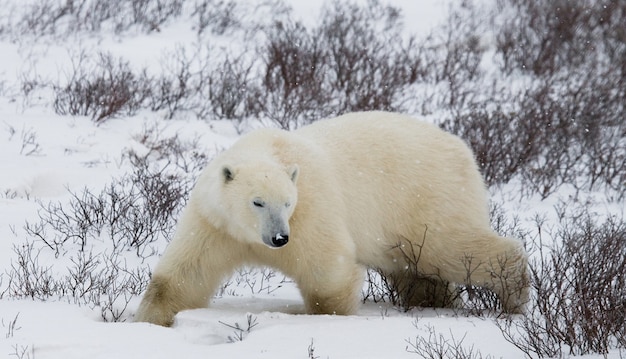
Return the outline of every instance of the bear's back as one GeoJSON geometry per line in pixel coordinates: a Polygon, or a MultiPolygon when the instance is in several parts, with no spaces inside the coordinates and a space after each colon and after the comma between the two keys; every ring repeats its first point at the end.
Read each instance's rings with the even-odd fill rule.
{"type": "Polygon", "coordinates": [[[297,130],[294,133],[324,149],[337,166],[370,174],[381,173],[400,175],[412,170],[425,171],[442,176],[458,176],[460,172],[474,175],[477,169],[471,150],[461,139],[440,129],[434,125],[402,114],[375,111],[351,113],[331,119],[321,120],[297,130]]]}
{"type": "MultiPolygon", "coordinates": [[[[402,236],[415,236],[415,228],[423,229],[422,222],[435,226],[455,226],[455,223],[441,223],[451,218],[465,218],[468,210],[472,212],[471,223],[466,220],[457,222],[459,226],[482,227],[489,224],[488,209],[484,204],[487,193],[470,149],[461,139],[440,129],[434,125],[403,115],[383,112],[363,112],[350,114],[318,122],[295,131],[298,136],[316,144],[326,152],[328,160],[322,165],[332,169],[333,181],[339,190],[348,214],[346,219],[353,236],[368,236],[395,241],[402,236]],[[415,224],[403,223],[407,215],[414,219],[415,224]],[[405,225],[406,231],[399,230],[405,225]]],[[[302,167],[302,174],[308,169],[302,167]]]]}

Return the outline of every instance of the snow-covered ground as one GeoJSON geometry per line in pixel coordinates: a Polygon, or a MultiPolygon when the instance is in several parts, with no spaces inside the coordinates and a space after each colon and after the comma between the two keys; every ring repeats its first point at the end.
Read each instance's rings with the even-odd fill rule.
{"type": "MultiPolygon", "coordinates": [[[[416,358],[410,347],[417,337],[440,336],[459,341],[486,356],[523,359],[523,353],[505,340],[490,318],[460,316],[449,310],[417,309],[403,313],[387,303],[366,302],[355,316],[312,316],[303,314],[303,304],[294,284],[274,279],[272,291],[238,289],[236,295],[223,295],[212,300],[209,308],[180,313],[171,329],[143,323],[106,323],[102,321],[99,310],[62,301],[17,300],[6,298],[0,300],[0,357],[25,358],[242,358],[416,358]],[[243,333],[233,327],[244,328],[243,333]]],[[[50,94],[34,92],[25,95],[17,87],[25,77],[49,79],[65,78],[71,69],[71,55],[84,51],[109,51],[123,56],[136,65],[158,71],[160,58],[178,45],[192,42],[195,35],[187,23],[168,24],[158,32],[117,35],[70,36],[66,39],[23,39],[0,41],[0,291],[8,283],[6,272],[17,260],[13,247],[23,245],[25,221],[36,221],[40,205],[54,201],[67,202],[71,191],[77,192],[86,187],[96,191],[129,170],[127,150],[146,150],[139,138],[147,126],[156,126],[166,134],[192,139],[197,136],[202,150],[209,152],[226,147],[238,138],[238,131],[229,123],[180,118],[164,121],[159,113],[143,111],[132,117],[115,118],[97,126],[88,117],[57,116],[48,99],[50,94]]],[[[450,2],[437,0],[397,1],[390,2],[404,9],[406,30],[413,33],[424,34],[444,19],[450,2]]],[[[511,202],[503,207],[530,223],[536,212],[553,214],[555,201],[511,202]]],[[[290,0],[295,12],[306,21],[314,21],[322,2],[290,0]]],[[[494,200],[504,202],[509,198],[506,187],[494,194],[494,200]]],[[[136,310],[140,298],[132,298],[127,311],[129,317],[136,310]]],[[[610,211],[624,214],[624,204],[612,203],[610,211]]],[[[156,258],[150,258],[145,265],[154,265],[156,258]]],[[[224,38],[215,40],[228,45],[224,38]]]]}

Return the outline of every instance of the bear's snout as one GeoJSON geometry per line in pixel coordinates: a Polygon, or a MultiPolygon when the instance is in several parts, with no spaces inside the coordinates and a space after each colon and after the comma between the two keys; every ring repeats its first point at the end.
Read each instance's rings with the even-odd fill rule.
{"type": "Polygon", "coordinates": [[[289,236],[288,234],[276,233],[271,239],[272,245],[277,248],[284,246],[288,242],[289,236]]]}

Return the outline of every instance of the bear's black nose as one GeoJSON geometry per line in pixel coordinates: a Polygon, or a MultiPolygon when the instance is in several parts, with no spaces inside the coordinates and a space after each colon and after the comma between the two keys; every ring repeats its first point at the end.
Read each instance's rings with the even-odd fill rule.
{"type": "Polygon", "coordinates": [[[277,233],[276,235],[272,236],[272,243],[274,246],[275,247],[281,247],[288,243],[289,235],[285,234],[277,233]]]}

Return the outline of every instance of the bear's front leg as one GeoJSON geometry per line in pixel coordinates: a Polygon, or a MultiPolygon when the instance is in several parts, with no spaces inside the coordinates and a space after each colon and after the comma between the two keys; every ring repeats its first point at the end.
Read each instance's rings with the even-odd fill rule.
{"type": "Polygon", "coordinates": [[[305,304],[307,313],[312,314],[325,314],[348,315],[355,314],[359,307],[361,298],[361,289],[363,284],[364,276],[363,278],[364,269],[358,265],[345,265],[340,268],[338,267],[325,269],[312,274],[310,278],[298,282],[305,304]]]}
{"type": "Polygon", "coordinates": [[[134,319],[138,322],[147,322],[164,326],[171,326],[177,313],[183,310],[207,307],[209,300],[223,279],[231,273],[234,265],[237,261],[227,262],[234,257],[225,255],[217,245],[208,250],[199,250],[195,252],[185,251],[185,255],[181,256],[175,248],[181,243],[173,241],[158,266],[145,293],[134,319]]]}
{"type": "MultiPolygon", "coordinates": [[[[135,321],[142,322],[147,322],[168,327],[173,324],[174,317],[179,311],[194,306],[190,303],[186,303],[179,298],[181,293],[175,289],[175,285],[169,278],[155,275],[152,279],[145,293],[139,308],[135,316],[135,321]]],[[[196,306],[202,306],[198,302],[196,306]]]]}
{"type": "Polygon", "coordinates": [[[177,313],[182,310],[206,307],[211,297],[223,279],[232,273],[235,267],[241,264],[241,258],[237,245],[232,241],[223,240],[222,236],[212,228],[205,224],[193,207],[188,207],[181,216],[175,237],[169,245],[157,266],[134,319],[139,322],[148,322],[164,326],[171,326],[177,313]]]}

